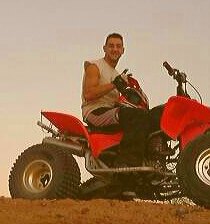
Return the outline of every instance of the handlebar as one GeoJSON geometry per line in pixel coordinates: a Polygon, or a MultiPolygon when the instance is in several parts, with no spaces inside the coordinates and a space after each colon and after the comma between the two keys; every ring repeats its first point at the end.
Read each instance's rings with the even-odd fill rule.
{"type": "Polygon", "coordinates": [[[169,63],[165,61],[163,64],[163,65],[167,70],[169,75],[172,76],[174,75],[175,71],[169,64],[169,63]]]}
{"type": "Polygon", "coordinates": [[[175,69],[170,66],[168,62],[165,61],[163,64],[163,65],[167,70],[169,75],[173,77],[179,84],[184,83],[188,82],[187,81],[187,77],[185,73],[181,72],[178,71],[180,70],[175,69]]]}
{"type": "Polygon", "coordinates": [[[181,72],[178,71],[180,70],[175,69],[170,66],[168,62],[165,61],[163,64],[163,65],[167,70],[169,75],[173,77],[176,80],[178,84],[177,89],[177,94],[178,96],[182,96],[190,98],[190,97],[187,92],[186,85],[187,81],[187,77],[185,73],[181,72]],[[185,89],[183,89],[183,83],[185,83],[185,89]]]}
{"type": "Polygon", "coordinates": [[[177,69],[171,67],[168,62],[164,61],[166,62],[163,62],[163,66],[167,69],[169,75],[173,77],[177,82],[178,83],[177,90],[177,95],[179,96],[183,96],[188,98],[192,98],[188,95],[186,87],[186,83],[187,83],[195,90],[198,95],[200,99],[201,105],[202,103],[202,99],[200,94],[196,88],[187,80],[187,75],[183,72],[181,72],[177,69]],[[183,89],[183,84],[185,84],[185,89],[183,89]]]}

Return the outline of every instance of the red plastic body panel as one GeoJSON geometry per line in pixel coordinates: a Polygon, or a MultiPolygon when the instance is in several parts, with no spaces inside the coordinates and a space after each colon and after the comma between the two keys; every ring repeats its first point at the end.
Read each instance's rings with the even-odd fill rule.
{"type": "Polygon", "coordinates": [[[120,142],[122,138],[123,134],[122,132],[115,132],[117,133],[110,134],[94,133],[90,133],[90,140],[92,152],[94,157],[98,157],[102,151],[115,145],[118,145],[120,142]]]}
{"type": "Polygon", "coordinates": [[[186,144],[200,135],[210,128],[210,108],[201,104],[194,100],[183,97],[177,96],[173,96],[175,97],[171,97],[165,105],[165,107],[161,121],[161,129],[169,136],[174,139],[179,139],[181,143],[181,147],[184,148],[186,144]]]}
{"type": "Polygon", "coordinates": [[[81,121],[75,117],[74,116],[62,113],[54,112],[41,112],[41,114],[45,117],[62,133],[67,133],[70,135],[82,136],[88,139],[89,139],[89,135],[87,130],[81,121]]]}
{"type": "Polygon", "coordinates": [[[194,123],[194,124],[187,126],[180,136],[180,139],[181,149],[184,149],[187,144],[194,139],[205,132],[206,130],[210,129],[210,123],[203,123],[205,124],[199,123],[201,124],[197,123],[194,123]]]}
{"type": "Polygon", "coordinates": [[[102,151],[103,151],[111,147],[120,143],[123,133],[119,132],[111,134],[95,133],[96,132],[90,133],[88,131],[81,121],[77,118],[71,115],[55,112],[41,112],[43,116],[47,118],[61,133],[66,133],[70,135],[78,136],[82,136],[86,138],[88,140],[93,156],[98,157],[102,151]]]}

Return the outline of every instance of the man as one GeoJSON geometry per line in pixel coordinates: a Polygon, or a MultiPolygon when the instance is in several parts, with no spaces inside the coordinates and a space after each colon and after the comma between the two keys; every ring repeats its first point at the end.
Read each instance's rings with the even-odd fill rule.
{"type": "Polygon", "coordinates": [[[124,91],[127,86],[126,82],[115,68],[124,52],[123,37],[117,33],[113,33],[107,36],[103,49],[105,54],[103,58],[93,61],[84,63],[84,69],[85,71],[83,80],[82,99],[82,113],[84,121],[89,125],[106,128],[112,126],[118,126],[123,130],[124,134],[120,146],[120,150],[119,163],[125,163],[128,165],[137,166],[141,165],[144,157],[146,142],[146,137],[148,134],[149,128],[148,105],[148,101],[145,94],[142,96],[145,103],[142,109],[138,109],[129,107],[123,107],[118,105],[119,93],[120,92],[124,91]]]}

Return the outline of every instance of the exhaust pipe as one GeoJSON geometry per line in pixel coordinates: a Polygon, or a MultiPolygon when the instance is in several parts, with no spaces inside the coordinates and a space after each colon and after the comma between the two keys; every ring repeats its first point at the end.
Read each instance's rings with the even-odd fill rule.
{"type": "Polygon", "coordinates": [[[47,137],[43,139],[42,143],[44,144],[48,144],[56,146],[65,150],[70,150],[70,152],[74,155],[78,155],[76,156],[83,157],[85,155],[85,151],[83,146],[74,142],[70,141],[70,142],[58,140],[58,139],[51,137],[47,137]]]}

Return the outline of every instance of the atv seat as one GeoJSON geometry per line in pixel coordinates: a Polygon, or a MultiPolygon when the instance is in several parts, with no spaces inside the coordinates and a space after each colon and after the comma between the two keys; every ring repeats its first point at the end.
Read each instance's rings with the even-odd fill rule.
{"type": "Polygon", "coordinates": [[[118,125],[113,125],[101,127],[95,126],[91,124],[88,124],[88,126],[86,126],[87,131],[90,133],[97,133],[110,134],[115,133],[121,131],[121,127],[118,125]]]}

